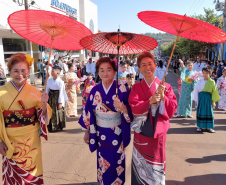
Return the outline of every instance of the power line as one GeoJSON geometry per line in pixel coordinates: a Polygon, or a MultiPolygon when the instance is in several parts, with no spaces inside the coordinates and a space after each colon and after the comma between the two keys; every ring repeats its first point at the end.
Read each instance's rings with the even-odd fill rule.
{"type": "Polygon", "coordinates": [[[195,4],[196,0],[194,0],[194,1],[191,7],[187,13],[187,15],[188,15],[190,11],[191,11],[194,4],[195,4]]]}
{"type": "Polygon", "coordinates": [[[196,12],[201,6],[205,0],[203,0],[199,6],[195,11],[196,12]]]}
{"type": "Polygon", "coordinates": [[[10,7],[15,10],[17,10],[13,7],[12,7],[9,5],[1,1],[0,2],[8,6],[9,7],[10,7]]]}

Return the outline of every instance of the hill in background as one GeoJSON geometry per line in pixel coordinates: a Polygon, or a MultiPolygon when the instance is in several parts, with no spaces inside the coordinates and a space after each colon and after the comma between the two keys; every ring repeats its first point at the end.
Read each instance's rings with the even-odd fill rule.
{"type": "Polygon", "coordinates": [[[168,39],[171,40],[175,39],[176,37],[177,36],[166,33],[144,33],[146,34],[142,34],[150,37],[151,37],[157,40],[157,41],[168,40],[168,39]]]}

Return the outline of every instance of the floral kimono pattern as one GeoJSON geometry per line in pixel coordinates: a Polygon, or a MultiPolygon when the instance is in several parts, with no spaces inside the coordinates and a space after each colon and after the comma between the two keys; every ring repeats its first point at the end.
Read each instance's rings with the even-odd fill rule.
{"type": "Polygon", "coordinates": [[[222,83],[226,83],[226,77],[225,79],[222,75],[217,81],[217,86],[220,98],[220,101],[218,103],[218,109],[221,109],[226,110],[226,89],[222,87],[222,83]]]}
{"type": "Polygon", "coordinates": [[[91,152],[97,151],[97,179],[100,184],[107,185],[120,185],[125,183],[125,149],[130,142],[130,126],[129,122],[132,120],[132,116],[130,107],[128,103],[129,91],[124,85],[119,87],[119,91],[118,96],[120,100],[127,107],[128,115],[120,115],[115,109],[113,105],[114,100],[116,96],[116,81],[114,81],[107,94],[104,90],[102,83],[95,86],[91,91],[86,104],[83,114],[79,120],[79,124],[85,129],[90,129],[90,138],[89,147],[91,152]],[[118,120],[120,124],[114,127],[108,128],[105,126],[112,121],[107,121],[115,114],[119,114],[113,118],[118,120]],[[108,116],[106,120],[98,121],[99,116],[103,113],[108,116]]]}

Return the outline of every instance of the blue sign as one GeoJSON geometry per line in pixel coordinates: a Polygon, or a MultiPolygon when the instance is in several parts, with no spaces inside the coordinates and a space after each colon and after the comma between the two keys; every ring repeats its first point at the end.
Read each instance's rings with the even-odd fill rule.
{"type": "Polygon", "coordinates": [[[67,12],[72,14],[77,15],[77,9],[73,8],[66,4],[62,2],[59,2],[59,0],[52,0],[51,3],[51,5],[56,7],[67,12]]]}

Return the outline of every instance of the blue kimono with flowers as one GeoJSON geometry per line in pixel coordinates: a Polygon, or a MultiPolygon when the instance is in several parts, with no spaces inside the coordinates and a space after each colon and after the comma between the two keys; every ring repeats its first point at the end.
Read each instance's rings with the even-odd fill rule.
{"type": "Polygon", "coordinates": [[[177,111],[178,115],[185,117],[191,115],[192,109],[192,92],[194,89],[197,82],[197,80],[194,81],[190,83],[186,82],[187,81],[186,79],[191,75],[195,75],[195,71],[190,71],[184,67],[183,68],[182,70],[180,67],[181,74],[181,78],[183,81],[181,85],[182,87],[181,92],[181,96],[178,103],[178,107],[177,111]]]}
{"type": "MultiPolygon", "coordinates": [[[[100,184],[109,185],[120,185],[125,183],[125,148],[129,145],[131,136],[130,131],[130,123],[133,119],[131,109],[128,103],[128,99],[130,91],[123,85],[119,85],[118,97],[123,104],[127,107],[128,114],[119,114],[117,119],[121,120],[121,124],[115,127],[107,128],[97,125],[96,117],[98,116],[97,112],[105,112],[112,111],[112,113],[117,112],[113,105],[114,100],[116,96],[116,81],[114,80],[107,93],[102,83],[95,86],[91,91],[86,104],[85,108],[81,117],[78,123],[85,129],[90,129],[90,136],[89,147],[91,152],[97,151],[97,179],[100,184]]],[[[102,124],[107,124],[107,122],[103,121],[102,124]]]]}

